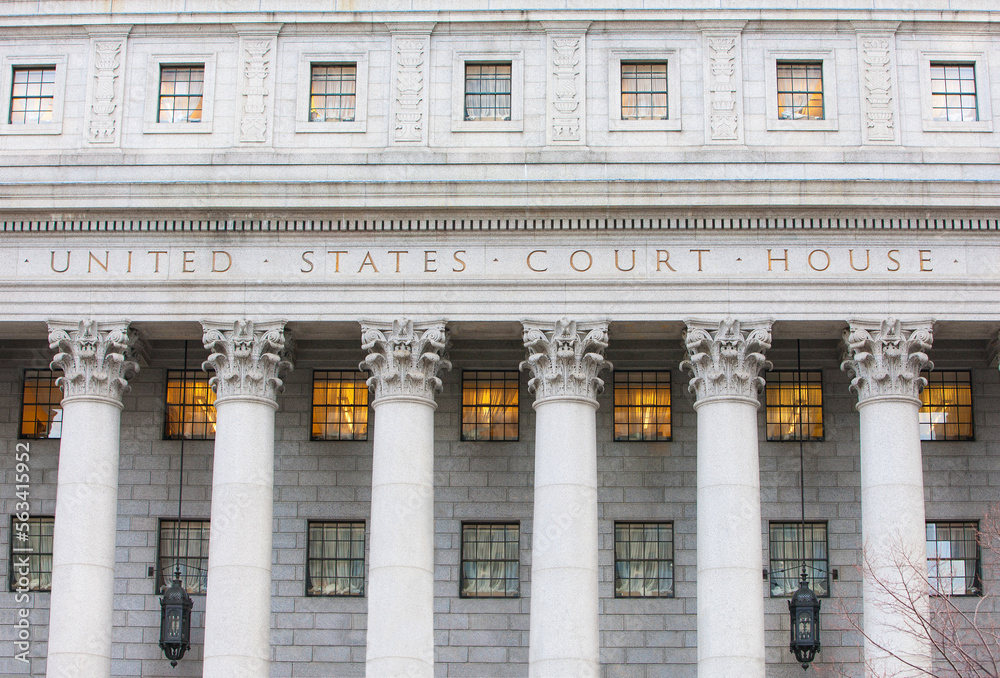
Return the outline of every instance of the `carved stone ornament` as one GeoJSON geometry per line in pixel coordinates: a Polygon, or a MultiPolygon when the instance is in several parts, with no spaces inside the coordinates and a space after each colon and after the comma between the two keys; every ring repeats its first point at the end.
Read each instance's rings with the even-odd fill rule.
{"type": "Polygon", "coordinates": [[[231,324],[203,322],[203,345],[211,353],[202,366],[202,370],[214,369],[215,375],[208,381],[217,394],[216,403],[228,398],[239,399],[256,399],[268,401],[276,407],[276,396],[283,391],[282,376],[292,369],[291,357],[291,343],[284,330],[284,321],[257,323],[244,319],[231,324]]]}
{"type": "Polygon", "coordinates": [[[243,91],[243,113],[240,125],[240,142],[265,142],[267,130],[267,107],[266,100],[269,94],[267,80],[269,69],[269,56],[272,46],[271,40],[249,40],[244,43],[244,69],[245,87],[243,91]]]}
{"type": "Polygon", "coordinates": [[[93,82],[93,91],[89,125],[88,138],[91,143],[103,143],[112,144],[116,142],[118,133],[116,112],[121,103],[117,85],[122,50],[125,44],[125,39],[109,39],[94,41],[93,82]]]}
{"type": "Polygon", "coordinates": [[[138,358],[140,349],[136,332],[130,328],[128,322],[100,323],[93,320],[83,320],[76,324],[49,322],[49,344],[51,349],[58,351],[51,362],[51,368],[61,370],[63,374],[56,382],[64,394],[64,401],[73,398],[100,398],[109,400],[121,406],[122,396],[130,390],[128,382],[139,370],[138,358]]]}
{"type": "Polygon", "coordinates": [[[416,323],[409,319],[397,319],[390,325],[362,321],[362,348],[369,353],[358,368],[373,373],[367,381],[369,389],[374,392],[375,400],[394,397],[416,398],[434,402],[434,394],[442,390],[442,381],[436,376],[440,370],[451,370],[451,363],[445,356],[448,344],[447,330],[444,321],[416,323]]]}
{"type": "Polygon", "coordinates": [[[581,71],[579,54],[583,40],[579,37],[557,37],[552,39],[553,57],[554,97],[552,119],[552,142],[579,142],[581,138],[581,97],[578,82],[581,71]]]}
{"type": "Polygon", "coordinates": [[[736,78],[736,60],[739,52],[738,47],[739,42],[737,36],[731,37],[712,37],[708,39],[710,79],[710,138],[714,141],[739,141],[739,119],[737,105],[738,88],[736,78]]]}
{"type": "Polygon", "coordinates": [[[603,391],[604,381],[597,376],[600,371],[614,367],[602,356],[608,345],[608,322],[582,323],[564,318],[553,323],[523,322],[523,340],[527,353],[526,359],[520,363],[520,371],[530,370],[532,377],[528,383],[528,391],[536,395],[536,404],[550,398],[580,398],[590,400],[596,405],[596,396],[603,391]]]}
{"type": "Polygon", "coordinates": [[[861,38],[861,46],[866,106],[866,123],[865,132],[867,141],[886,141],[891,142],[896,139],[891,75],[892,63],[890,47],[890,36],[870,36],[861,38]]]}
{"type": "Polygon", "coordinates": [[[397,142],[422,142],[424,138],[423,101],[425,94],[425,52],[428,42],[424,39],[412,38],[396,40],[395,59],[396,67],[395,82],[396,106],[394,130],[394,137],[397,142]]]}
{"type": "Polygon", "coordinates": [[[884,397],[912,399],[919,402],[919,393],[928,382],[921,374],[922,370],[934,368],[926,353],[933,341],[931,322],[923,322],[907,327],[897,319],[890,318],[882,321],[877,330],[873,325],[851,322],[849,328],[844,331],[842,369],[854,373],[850,389],[858,395],[859,405],[871,399],[884,397]]]}
{"type": "Polygon", "coordinates": [[[683,341],[688,358],[681,363],[680,368],[693,374],[688,386],[689,391],[695,395],[698,402],[712,398],[736,398],[757,401],[765,383],[760,374],[761,368],[770,369],[771,365],[764,356],[771,344],[770,321],[747,323],[745,329],[739,320],[725,319],[719,323],[717,331],[710,326],[689,322],[683,336],[683,341]]]}

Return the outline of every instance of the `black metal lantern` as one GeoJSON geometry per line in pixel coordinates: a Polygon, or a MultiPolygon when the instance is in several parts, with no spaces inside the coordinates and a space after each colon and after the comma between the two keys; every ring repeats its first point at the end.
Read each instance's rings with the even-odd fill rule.
{"type": "Polygon", "coordinates": [[[177,663],[190,647],[190,627],[193,602],[181,580],[179,572],[175,572],[175,578],[171,586],[165,590],[160,601],[161,607],[161,619],[160,646],[166,656],[170,661],[172,667],[176,667],[177,663]]]}
{"type": "Polygon", "coordinates": [[[805,571],[801,575],[800,586],[788,603],[791,619],[791,636],[790,649],[805,670],[809,665],[820,650],[820,610],[821,604],[815,593],[809,588],[805,571]]]}

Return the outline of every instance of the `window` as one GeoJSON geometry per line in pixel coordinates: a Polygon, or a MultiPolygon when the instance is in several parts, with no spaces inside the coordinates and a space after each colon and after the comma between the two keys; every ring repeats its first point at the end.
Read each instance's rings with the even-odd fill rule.
{"type": "Polygon", "coordinates": [[[982,588],[978,534],[978,523],[973,521],[960,522],[927,522],[927,544],[928,574],[932,595],[982,595],[982,588]]]}
{"type": "Polygon", "coordinates": [[[367,440],[368,432],[368,402],[369,392],[364,373],[353,371],[340,371],[318,370],[313,373],[312,440],[338,440],[342,441],[357,440],[367,440]]]}
{"type": "Polygon", "coordinates": [[[13,67],[13,73],[9,120],[9,124],[53,123],[56,82],[56,66],[38,66],[36,67],[13,67]]]}
{"type": "Polygon", "coordinates": [[[157,593],[172,585],[175,570],[179,567],[182,581],[190,594],[204,594],[207,588],[210,524],[208,520],[174,520],[160,519],[158,575],[157,581],[157,593]]]}
{"type": "Polygon", "coordinates": [[[511,121],[512,100],[511,96],[512,68],[511,63],[465,63],[465,121],[511,121]]]}
{"type": "Polygon", "coordinates": [[[518,441],[519,393],[519,373],[515,371],[464,371],[462,387],[462,424],[461,441],[518,441]]]}
{"type": "Polygon", "coordinates": [[[31,517],[24,521],[18,521],[12,515],[11,524],[11,540],[9,576],[10,591],[51,591],[51,585],[54,517],[31,517]]]}
{"type": "Polygon", "coordinates": [[[519,597],[519,523],[463,523],[462,528],[462,548],[460,597],[519,597]]]}
{"type": "MultiPolygon", "coordinates": [[[[765,107],[765,129],[769,131],[835,131],[839,129],[837,94],[837,70],[835,60],[837,49],[817,49],[793,51],[765,49],[764,70],[764,83],[766,94],[763,98],[765,107]]],[[[822,45],[822,41],[817,38],[816,45],[822,45]]]]}
{"type": "Polygon", "coordinates": [[[364,521],[309,521],[308,529],[306,594],[312,596],[363,596],[364,590],[365,525],[364,521]]]}
{"type": "Polygon", "coordinates": [[[20,438],[40,439],[61,437],[62,408],[61,407],[62,391],[56,384],[56,374],[50,370],[30,370],[25,370],[23,387],[20,438]]]}
{"type": "Polygon", "coordinates": [[[979,121],[976,88],[975,63],[952,63],[930,62],[932,109],[932,118],[936,121],[979,121]]]}
{"type": "Polygon", "coordinates": [[[770,527],[770,588],[772,597],[791,596],[799,587],[801,571],[804,562],[810,588],[820,597],[829,597],[829,573],[827,527],[825,522],[806,522],[803,528],[802,522],[771,522],[770,527]]]}
{"type": "Polygon", "coordinates": [[[768,441],[810,441],[823,440],[822,385],[822,373],[818,371],[777,371],[768,374],[765,390],[768,441]]]}
{"type": "Polygon", "coordinates": [[[635,63],[621,62],[621,120],[666,120],[669,116],[668,97],[667,99],[668,84],[667,63],[635,63]]]}
{"type": "Polygon", "coordinates": [[[355,118],[357,73],[357,64],[311,64],[309,116],[310,122],[353,122],[355,118]]]}
{"type": "Polygon", "coordinates": [[[776,66],[777,70],[777,83],[778,117],[783,120],[820,120],[825,119],[823,95],[823,75],[822,62],[810,62],[800,63],[778,62],[776,66]]]}
{"type": "Polygon", "coordinates": [[[672,436],[671,421],[671,380],[669,371],[616,371],[614,375],[614,440],[619,441],[670,441],[672,436]]]}
{"type": "Polygon", "coordinates": [[[920,439],[926,441],[949,440],[974,440],[971,395],[971,373],[967,371],[932,371],[922,373],[928,383],[921,393],[922,406],[919,413],[920,439]]]}
{"type": "Polygon", "coordinates": [[[673,572],[674,555],[673,550],[673,524],[669,522],[616,522],[614,537],[615,559],[615,597],[672,597],[674,581],[673,572]]]}
{"type": "Polygon", "coordinates": [[[216,428],[215,392],[210,387],[208,374],[198,370],[167,370],[167,408],[165,438],[170,439],[214,439],[216,428]]]}
{"type": "Polygon", "coordinates": [[[159,89],[157,123],[201,123],[205,75],[205,65],[161,65],[159,89]]]}

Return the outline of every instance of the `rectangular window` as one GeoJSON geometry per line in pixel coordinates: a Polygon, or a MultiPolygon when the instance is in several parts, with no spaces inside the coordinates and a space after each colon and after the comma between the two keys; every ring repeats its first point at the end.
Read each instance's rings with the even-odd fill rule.
{"type": "Polygon", "coordinates": [[[210,387],[208,374],[199,370],[167,370],[167,407],[165,439],[214,439],[216,430],[215,391],[210,387]]]}
{"type": "Polygon", "coordinates": [[[780,62],[776,64],[777,72],[777,86],[778,118],[784,120],[824,120],[823,79],[823,62],[780,62]]]}
{"type": "Polygon", "coordinates": [[[204,594],[207,590],[208,558],[209,552],[210,524],[208,520],[173,520],[161,519],[159,539],[159,575],[157,580],[158,592],[171,585],[175,570],[179,567],[182,581],[190,594],[204,594]]]}
{"type": "Polygon", "coordinates": [[[365,538],[365,521],[310,521],[308,525],[306,591],[309,596],[362,596],[364,592],[365,538]]]}
{"type": "Polygon", "coordinates": [[[51,591],[51,585],[54,517],[31,517],[26,521],[18,521],[11,517],[11,540],[9,576],[10,591],[25,589],[29,591],[51,591]],[[28,566],[27,573],[17,571],[14,566],[15,562],[22,563],[22,558],[27,558],[28,566]]]}
{"type": "Polygon", "coordinates": [[[460,597],[519,597],[519,523],[462,523],[462,547],[460,597]]]}
{"type": "Polygon", "coordinates": [[[979,121],[974,63],[950,63],[930,62],[932,109],[933,121],[979,121]]]}
{"type": "Polygon", "coordinates": [[[674,559],[673,546],[673,522],[616,522],[614,537],[615,561],[615,597],[672,597],[674,581],[673,570],[674,559]]]}
{"type": "Polygon", "coordinates": [[[52,371],[27,369],[24,374],[20,437],[33,439],[60,438],[61,434],[62,406],[61,408],[62,391],[56,384],[57,375],[52,371]]]}
{"type": "Polygon", "coordinates": [[[518,441],[519,393],[519,373],[515,371],[464,371],[462,389],[462,424],[461,441],[518,441]]]}
{"type": "Polygon", "coordinates": [[[369,391],[366,381],[367,377],[363,372],[347,371],[316,370],[313,374],[312,440],[364,441],[368,436],[368,405],[369,391]]]}
{"type": "Polygon", "coordinates": [[[671,379],[669,371],[615,371],[614,376],[614,440],[619,441],[670,441],[672,436],[671,421],[671,379]]]}
{"type": "Polygon", "coordinates": [[[822,371],[776,371],[768,373],[765,390],[767,428],[766,433],[767,441],[812,441],[823,440],[822,383],[822,371]]]}
{"type": "Polygon", "coordinates": [[[10,113],[8,123],[13,124],[33,124],[53,122],[53,116],[56,81],[56,66],[36,66],[32,67],[13,67],[10,113]]]}
{"type": "Polygon", "coordinates": [[[311,64],[310,104],[309,118],[310,122],[351,122],[355,120],[356,100],[357,70],[356,64],[311,64]]]}
{"type": "Polygon", "coordinates": [[[669,118],[667,87],[667,62],[653,63],[633,63],[621,62],[621,120],[665,120],[669,118]]]}
{"type": "Polygon", "coordinates": [[[805,564],[809,587],[820,597],[829,597],[829,570],[827,528],[826,522],[806,522],[803,528],[802,522],[771,522],[770,527],[770,588],[772,597],[791,596],[799,587],[800,577],[803,565],[805,564]]]}
{"type": "Polygon", "coordinates": [[[979,545],[978,540],[978,523],[973,521],[928,522],[926,527],[928,574],[932,595],[982,595],[982,588],[979,545]]]}
{"type": "Polygon", "coordinates": [[[157,123],[197,123],[202,121],[202,110],[205,69],[203,65],[182,66],[162,65],[160,71],[157,123]]]}
{"type": "Polygon", "coordinates": [[[465,63],[465,121],[511,121],[511,91],[512,71],[511,62],[504,63],[465,63]]]}
{"type": "Polygon", "coordinates": [[[929,382],[920,394],[922,405],[919,414],[921,440],[929,441],[944,440],[973,440],[973,424],[971,386],[971,373],[967,371],[932,371],[921,373],[929,382]]]}

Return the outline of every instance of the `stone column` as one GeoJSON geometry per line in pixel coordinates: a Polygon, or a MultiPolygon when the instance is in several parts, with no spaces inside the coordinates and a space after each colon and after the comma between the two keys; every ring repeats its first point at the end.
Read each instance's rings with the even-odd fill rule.
{"type": "Polygon", "coordinates": [[[698,678],[765,678],[765,663],[761,523],[757,411],[764,380],[758,375],[762,367],[769,367],[763,353],[771,346],[770,321],[747,323],[727,318],[717,325],[689,321],[683,338],[688,357],[680,366],[693,374],[688,389],[696,395],[697,429],[697,592],[698,678]]]}
{"type": "Polygon", "coordinates": [[[915,618],[928,612],[924,490],[919,429],[920,390],[926,383],[920,370],[934,368],[925,352],[932,344],[931,322],[904,324],[893,318],[877,324],[852,322],[844,334],[845,354],[842,368],[853,372],[851,390],[858,394],[862,498],[863,600],[866,675],[905,677],[929,675],[932,645],[915,618]],[[914,604],[898,605],[899,595],[914,604]]]}
{"type": "Polygon", "coordinates": [[[274,428],[277,394],[283,390],[281,375],[292,367],[283,322],[255,323],[245,319],[230,324],[203,322],[203,344],[211,353],[202,368],[216,372],[209,382],[216,392],[217,419],[211,509],[211,532],[205,618],[204,678],[270,678],[270,635],[273,508],[274,428]]]}
{"type": "Polygon", "coordinates": [[[452,366],[446,358],[447,336],[444,322],[416,323],[406,318],[387,324],[362,321],[362,346],[369,354],[359,367],[372,373],[367,385],[374,391],[374,423],[366,673],[367,678],[434,678],[433,588],[434,584],[434,395],[442,389],[437,373],[452,366]]]}
{"type": "Polygon", "coordinates": [[[602,355],[608,344],[607,322],[584,323],[563,319],[553,323],[524,322],[523,340],[528,354],[520,369],[530,369],[529,391],[537,396],[533,406],[536,412],[535,470],[531,578],[529,649],[529,675],[533,678],[573,676],[583,678],[599,676],[597,477],[596,466],[596,397],[603,389],[603,382],[596,374],[611,366],[602,355]]]}
{"type": "Polygon", "coordinates": [[[119,460],[120,422],[123,394],[129,390],[127,382],[138,370],[136,357],[137,338],[127,322],[103,323],[87,320],[76,324],[49,322],[49,346],[57,352],[51,366],[64,374],[57,380],[63,391],[63,419],[60,446],[52,564],[52,582],[46,675],[50,678],[69,678],[78,676],[109,677],[111,665],[116,519],[119,460]]]}

